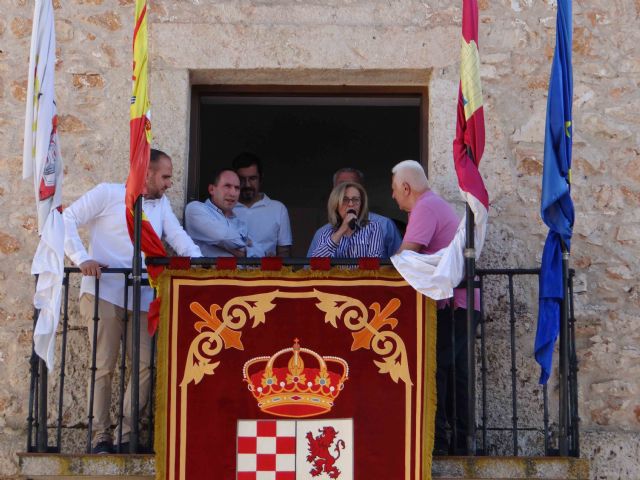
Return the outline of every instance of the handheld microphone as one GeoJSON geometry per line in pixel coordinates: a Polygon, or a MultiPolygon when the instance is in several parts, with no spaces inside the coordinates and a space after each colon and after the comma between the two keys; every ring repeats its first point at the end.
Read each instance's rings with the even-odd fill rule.
{"type": "MultiPolygon", "coordinates": [[[[357,218],[354,218],[350,220],[348,225],[351,230],[354,230],[359,226],[357,218]]],[[[349,209],[347,212],[347,214],[351,213],[357,216],[357,212],[353,209],[349,209]]]]}

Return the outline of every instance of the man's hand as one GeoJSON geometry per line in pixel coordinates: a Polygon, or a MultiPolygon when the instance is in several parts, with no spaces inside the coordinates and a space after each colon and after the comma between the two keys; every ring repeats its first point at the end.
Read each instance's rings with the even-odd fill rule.
{"type": "Polygon", "coordinates": [[[107,268],[108,265],[100,263],[94,260],[88,260],[79,265],[79,267],[83,275],[88,276],[93,276],[99,279],[101,275],[101,268],[107,268]]]}
{"type": "Polygon", "coordinates": [[[246,257],[246,249],[244,248],[241,248],[237,249],[229,249],[229,251],[233,256],[242,258],[246,257]]]}

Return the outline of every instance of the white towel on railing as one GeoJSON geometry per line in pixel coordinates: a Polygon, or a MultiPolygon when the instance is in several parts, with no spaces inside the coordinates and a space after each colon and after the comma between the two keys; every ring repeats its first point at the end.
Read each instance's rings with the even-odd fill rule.
{"type": "Polygon", "coordinates": [[[46,361],[49,370],[53,369],[55,354],[55,338],[60,316],[61,294],[61,288],[64,272],[64,238],[65,234],[62,216],[55,208],[48,216],[45,225],[32,265],[32,274],[38,274],[38,280],[34,297],[34,305],[36,309],[40,309],[39,315],[34,332],[34,344],[35,352],[46,361]]]}
{"type": "MultiPolygon", "coordinates": [[[[421,254],[414,251],[404,250],[390,259],[397,270],[412,287],[421,293],[435,300],[447,299],[453,297],[453,290],[463,279],[465,271],[464,253],[466,236],[466,214],[458,226],[455,236],[449,245],[433,254],[421,254]]],[[[468,202],[474,215],[475,227],[474,232],[476,261],[479,257],[485,240],[488,212],[484,205],[474,196],[461,190],[462,195],[468,202]]]]}

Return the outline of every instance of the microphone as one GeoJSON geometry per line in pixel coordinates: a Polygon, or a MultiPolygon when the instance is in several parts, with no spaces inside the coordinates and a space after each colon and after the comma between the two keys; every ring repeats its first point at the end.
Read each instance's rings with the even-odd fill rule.
{"type": "MultiPolygon", "coordinates": [[[[351,230],[355,230],[358,226],[359,227],[357,218],[354,218],[350,220],[348,225],[351,230]]],[[[349,209],[347,212],[347,214],[351,213],[357,216],[357,212],[353,209],[349,209]]]]}

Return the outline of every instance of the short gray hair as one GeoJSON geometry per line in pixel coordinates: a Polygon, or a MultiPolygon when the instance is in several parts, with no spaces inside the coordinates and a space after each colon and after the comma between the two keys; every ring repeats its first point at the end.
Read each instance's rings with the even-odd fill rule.
{"type": "Polygon", "coordinates": [[[400,182],[406,182],[414,190],[421,192],[428,190],[430,187],[425,171],[421,164],[414,160],[406,160],[397,164],[393,167],[392,172],[394,179],[400,182]]]}
{"type": "Polygon", "coordinates": [[[355,168],[349,167],[339,168],[334,174],[333,177],[333,184],[335,187],[337,178],[340,173],[353,173],[357,175],[359,179],[357,183],[364,185],[364,173],[361,171],[355,168]]]}

